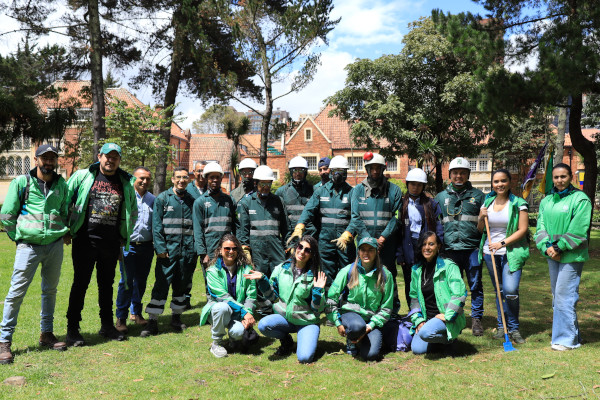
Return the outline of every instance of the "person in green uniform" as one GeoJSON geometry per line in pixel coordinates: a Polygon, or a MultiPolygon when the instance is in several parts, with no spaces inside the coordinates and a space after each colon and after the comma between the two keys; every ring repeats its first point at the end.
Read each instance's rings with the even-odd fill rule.
{"type": "Polygon", "coordinates": [[[193,170],[194,179],[186,187],[186,191],[195,199],[204,193],[207,189],[207,182],[204,176],[204,169],[207,164],[207,161],[198,161],[194,163],[194,172],[193,170]]]}
{"type": "Polygon", "coordinates": [[[254,171],[258,166],[255,161],[249,158],[244,158],[237,167],[241,176],[242,180],[241,184],[236,188],[232,190],[230,194],[235,204],[239,203],[242,198],[256,191],[255,182],[254,184],[253,175],[254,171]]]}
{"type": "Polygon", "coordinates": [[[321,181],[314,185],[313,189],[316,191],[317,189],[331,181],[331,174],[330,165],[331,159],[328,157],[324,157],[319,160],[318,165],[318,171],[321,181]]]}

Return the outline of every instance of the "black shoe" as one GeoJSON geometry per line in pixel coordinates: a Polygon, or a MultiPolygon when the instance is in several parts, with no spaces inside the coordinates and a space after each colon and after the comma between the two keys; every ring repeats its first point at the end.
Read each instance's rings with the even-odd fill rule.
{"type": "Polygon", "coordinates": [[[177,332],[182,332],[185,328],[186,330],[186,326],[181,320],[181,315],[179,314],[172,314],[172,317],[170,325],[177,332]]]}
{"type": "Polygon", "coordinates": [[[66,340],[67,346],[69,346],[80,347],[85,345],[85,341],[82,335],[80,334],[78,329],[72,328],[74,329],[68,329],[67,331],[66,340]]]}
{"type": "Polygon", "coordinates": [[[157,320],[153,319],[149,319],[147,324],[143,330],[141,331],[140,336],[143,337],[153,336],[158,334],[158,325],[157,320]]]}
{"type": "Polygon", "coordinates": [[[191,298],[189,297],[187,297],[184,303],[184,311],[186,311],[192,309],[191,302],[191,298]]]}
{"type": "Polygon", "coordinates": [[[109,339],[118,341],[122,341],[126,340],[126,335],[123,333],[117,330],[114,325],[104,325],[106,326],[102,326],[98,333],[102,336],[109,339]]]}
{"type": "Polygon", "coordinates": [[[275,355],[281,357],[286,357],[293,353],[294,349],[294,343],[292,337],[288,334],[285,338],[280,340],[281,343],[280,347],[276,350],[275,355]]]}

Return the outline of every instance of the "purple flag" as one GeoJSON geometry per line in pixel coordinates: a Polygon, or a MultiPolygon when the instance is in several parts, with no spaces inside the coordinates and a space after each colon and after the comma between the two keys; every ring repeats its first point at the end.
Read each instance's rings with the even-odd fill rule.
{"type": "Polygon", "coordinates": [[[523,190],[523,199],[528,197],[536,177],[537,171],[539,167],[543,161],[545,154],[546,149],[548,145],[548,142],[546,142],[534,162],[531,166],[525,178],[522,186],[523,190]]]}

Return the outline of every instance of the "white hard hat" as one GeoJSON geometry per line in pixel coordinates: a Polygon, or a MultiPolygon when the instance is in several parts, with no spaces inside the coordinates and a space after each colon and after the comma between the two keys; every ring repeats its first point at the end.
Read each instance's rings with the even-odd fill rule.
{"type": "Polygon", "coordinates": [[[365,161],[364,165],[365,167],[372,164],[380,164],[384,166],[386,165],[386,163],[384,157],[380,155],[380,154],[367,152],[363,157],[365,161]]]}
{"type": "Polygon", "coordinates": [[[245,158],[240,162],[238,166],[239,170],[248,168],[252,169],[256,169],[258,167],[257,163],[253,160],[249,158],[245,158]]]}
{"type": "Polygon", "coordinates": [[[462,157],[457,157],[451,161],[449,167],[449,172],[453,169],[457,169],[461,168],[470,170],[469,161],[466,159],[462,157]]]}
{"type": "Polygon", "coordinates": [[[418,182],[426,184],[427,182],[427,175],[422,169],[418,168],[412,168],[408,173],[406,177],[406,182],[418,182]]]}
{"type": "Polygon", "coordinates": [[[214,172],[220,173],[222,177],[224,174],[224,172],[221,166],[216,162],[209,162],[205,167],[203,171],[203,177],[205,178],[211,173],[216,173],[214,172]]]}
{"type": "Polygon", "coordinates": [[[274,181],[275,179],[273,171],[270,167],[265,165],[261,165],[256,168],[253,175],[253,179],[261,181],[262,180],[267,180],[274,181]]]}
{"type": "Polygon", "coordinates": [[[303,168],[308,169],[308,165],[307,160],[300,156],[296,156],[290,160],[288,168],[303,168]]]}
{"type": "Polygon", "coordinates": [[[345,157],[341,156],[336,156],[330,161],[329,168],[332,169],[349,169],[349,165],[348,161],[345,157]]]}

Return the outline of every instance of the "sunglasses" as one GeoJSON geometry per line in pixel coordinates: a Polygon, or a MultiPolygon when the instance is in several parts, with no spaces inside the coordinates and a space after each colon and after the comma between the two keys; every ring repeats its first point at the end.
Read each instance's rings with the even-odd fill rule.
{"type": "Polygon", "coordinates": [[[237,247],[223,247],[223,250],[230,252],[235,251],[237,252],[237,247]]]}
{"type": "Polygon", "coordinates": [[[309,247],[303,246],[302,244],[298,244],[297,247],[297,251],[303,251],[309,254],[311,253],[311,248],[309,247]]]}
{"type": "Polygon", "coordinates": [[[271,187],[272,185],[272,183],[265,183],[262,182],[258,183],[258,186],[264,188],[271,187]]]}
{"type": "Polygon", "coordinates": [[[306,170],[303,168],[294,168],[290,169],[291,173],[298,173],[302,172],[302,173],[306,170]]]}

